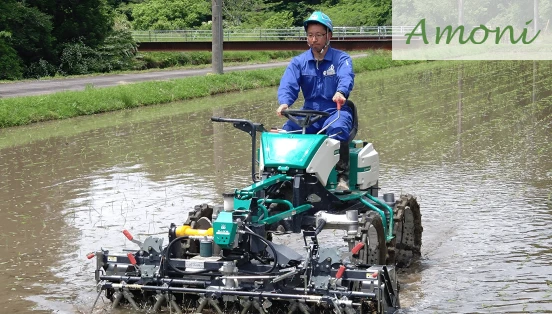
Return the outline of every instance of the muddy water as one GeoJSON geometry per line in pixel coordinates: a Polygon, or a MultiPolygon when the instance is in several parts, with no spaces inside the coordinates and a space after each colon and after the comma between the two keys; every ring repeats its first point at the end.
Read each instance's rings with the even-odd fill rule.
{"type": "MultiPolygon", "coordinates": [[[[410,193],[416,195],[422,207],[424,231],[421,259],[408,271],[402,274],[402,305],[411,313],[520,312],[552,312],[552,65],[548,63],[518,62],[490,62],[486,63],[432,63],[359,75],[352,99],[358,104],[361,126],[357,138],[373,141],[381,156],[381,192],[410,193]]],[[[124,228],[140,239],[150,235],[165,236],[170,222],[181,224],[193,206],[204,202],[217,204],[220,193],[250,183],[250,141],[247,135],[227,125],[210,123],[212,115],[245,118],[272,126],[283,122],[273,115],[275,88],[226,96],[0,131],[0,281],[0,313],[25,313],[33,310],[39,313],[89,313],[95,297],[93,276],[94,262],[86,259],[86,254],[101,247],[116,251],[136,248],[120,232],[124,228]],[[194,110],[207,104],[215,104],[214,109],[194,110]]],[[[95,312],[103,313],[108,304],[100,300],[95,312]]]]}

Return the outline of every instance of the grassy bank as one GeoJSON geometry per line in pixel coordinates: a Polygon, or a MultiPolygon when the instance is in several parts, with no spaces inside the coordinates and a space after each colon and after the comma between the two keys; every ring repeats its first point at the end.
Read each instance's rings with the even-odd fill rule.
{"type": "MultiPolygon", "coordinates": [[[[60,119],[143,106],[160,104],[223,93],[278,85],[284,68],[280,68],[233,72],[222,75],[213,75],[190,77],[168,81],[156,81],[102,88],[88,88],[84,91],[68,91],[47,95],[0,99],[0,128],[23,125],[37,122],[60,119]]],[[[390,52],[385,51],[369,53],[368,57],[354,59],[354,69],[356,73],[415,63],[415,61],[392,61],[390,52]]]]}

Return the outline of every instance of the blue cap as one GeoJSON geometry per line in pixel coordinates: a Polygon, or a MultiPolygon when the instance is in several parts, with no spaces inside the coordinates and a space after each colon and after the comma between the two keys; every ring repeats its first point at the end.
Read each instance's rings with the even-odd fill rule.
{"type": "Polygon", "coordinates": [[[313,23],[317,23],[321,24],[325,26],[329,29],[329,31],[333,32],[333,25],[331,19],[325,14],[320,11],[316,11],[311,14],[311,16],[303,23],[304,25],[305,31],[307,31],[308,24],[313,23]]]}

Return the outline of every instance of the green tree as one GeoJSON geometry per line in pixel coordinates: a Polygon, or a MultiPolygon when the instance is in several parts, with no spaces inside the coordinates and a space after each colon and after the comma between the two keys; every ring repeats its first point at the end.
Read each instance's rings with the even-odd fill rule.
{"type": "Polygon", "coordinates": [[[322,1],[295,1],[265,0],[265,5],[266,3],[268,9],[274,13],[277,12],[292,12],[293,26],[301,26],[306,16],[314,10],[321,5],[322,1]]]}
{"type": "Polygon", "coordinates": [[[0,80],[8,80],[21,79],[23,74],[21,60],[18,56],[16,50],[12,48],[9,41],[10,41],[11,34],[5,31],[0,31],[0,80]]]}
{"type": "Polygon", "coordinates": [[[100,62],[98,63],[99,67],[96,71],[105,72],[116,70],[124,70],[132,67],[134,59],[138,51],[136,43],[132,37],[130,24],[124,15],[120,15],[116,17],[114,26],[112,31],[101,46],[97,49],[100,62]]]}
{"type": "Polygon", "coordinates": [[[80,41],[73,42],[65,44],[60,60],[60,69],[63,74],[69,74],[73,75],[103,72],[109,72],[115,70],[122,70],[132,68],[137,50],[137,46],[130,32],[130,25],[124,15],[119,15],[115,20],[113,29],[101,45],[93,49],[80,41]]]}
{"type": "Polygon", "coordinates": [[[258,12],[262,12],[266,10],[266,6],[262,0],[223,0],[223,18],[226,25],[233,26],[240,26],[249,19],[251,19],[251,15],[254,15],[258,12]]]}
{"type": "Polygon", "coordinates": [[[51,34],[53,27],[49,16],[41,12],[36,8],[28,7],[18,2],[10,18],[11,29],[13,41],[13,47],[18,51],[18,55],[22,58],[25,64],[36,62],[41,59],[51,60],[55,58],[55,54],[53,50],[52,39],[51,34]]]}
{"type": "Polygon", "coordinates": [[[13,62],[14,70],[19,73],[22,68],[26,68],[43,59],[50,61],[55,60],[55,54],[52,47],[52,39],[50,34],[52,30],[52,24],[48,15],[41,12],[36,8],[30,7],[16,0],[3,0],[0,4],[0,30],[5,30],[2,41],[3,61],[10,60],[13,62]],[[15,58],[12,53],[15,52],[15,58]]]}
{"type": "Polygon", "coordinates": [[[270,28],[274,29],[283,28],[287,28],[293,26],[293,21],[294,21],[292,12],[286,11],[282,11],[284,12],[278,12],[265,19],[265,20],[262,24],[263,29],[264,28],[270,28]]]}
{"type": "Polygon", "coordinates": [[[121,7],[121,6],[125,6],[131,4],[143,3],[143,0],[107,0],[108,5],[112,7],[113,9],[117,9],[121,7]]]}
{"type": "Polygon", "coordinates": [[[65,43],[80,41],[86,45],[92,47],[96,47],[102,43],[109,34],[113,24],[113,13],[106,0],[58,0],[54,1],[48,0],[25,0],[29,5],[37,8],[42,12],[51,16],[53,24],[52,35],[55,39],[54,43],[57,47],[61,47],[65,43]]]}
{"type": "Polygon", "coordinates": [[[321,9],[330,16],[335,26],[366,26],[391,25],[391,0],[344,0],[332,6],[322,6],[321,9]]]}
{"type": "Polygon", "coordinates": [[[276,15],[282,12],[292,12],[293,26],[302,26],[303,21],[315,10],[321,10],[330,16],[335,26],[342,26],[391,25],[391,0],[312,0],[302,1],[280,0],[264,0],[266,6],[270,12],[269,15],[276,15]]]}
{"type": "Polygon", "coordinates": [[[168,30],[200,27],[202,23],[210,20],[211,14],[211,5],[210,1],[183,0],[148,0],[142,3],[134,5],[132,12],[134,28],[140,30],[168,30]]]}

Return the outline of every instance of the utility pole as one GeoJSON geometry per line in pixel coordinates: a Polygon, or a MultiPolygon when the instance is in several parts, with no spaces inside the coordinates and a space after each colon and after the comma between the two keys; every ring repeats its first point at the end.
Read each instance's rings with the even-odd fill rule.
{"type": "Polygon", "coordinates": [[[222,0],[212,0],[212,67],[213,73],[218,74],[223,74],[223,37],[222,14],[222,0]]]}

